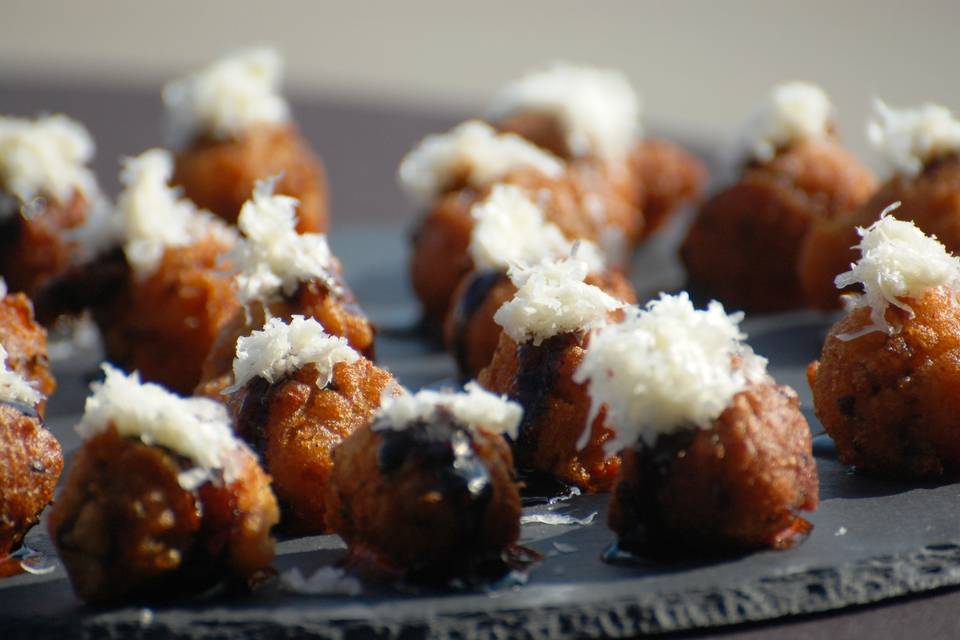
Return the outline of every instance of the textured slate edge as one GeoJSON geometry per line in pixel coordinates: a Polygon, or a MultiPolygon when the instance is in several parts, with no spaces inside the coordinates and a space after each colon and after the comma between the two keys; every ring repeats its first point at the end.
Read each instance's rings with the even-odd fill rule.
{"type": "Polygon", "coordinates": [[[791,615],[817,613],[960,584],[960,542],[927,546],[917,551],[878,557],[839,568],[811,569],[732,586],[665,593],[640,592],[627,597],[617,593],[604,601],[522,609],[496,609],[455,614],[445,613],[393,619],[369,619],[360,606],[355,617],[336,619],[313,619],[308,604],[271,613],[215,611],[205,618],[194,613],[182,617],[160,613],[148,626],[132,619],[130,610],[94,615],[69,631],[54,620],[34,621],[27,627],[0,625],[3,639],[75,636],[92,639],[137,638],[227,639],[240,637],[253,639],[294,638],[309,636],[339,638],[441,638],[445,639],[623,637],[761,621],[791,615]]]}

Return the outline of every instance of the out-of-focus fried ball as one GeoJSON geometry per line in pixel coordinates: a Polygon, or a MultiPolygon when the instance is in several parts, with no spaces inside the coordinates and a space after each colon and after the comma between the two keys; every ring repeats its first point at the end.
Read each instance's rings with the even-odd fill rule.
{"type": "Polygon", "coordinates": [[[703,162],[676,144],[665,140],[653,139],[643,139],[635,146],[628,159],[630,171],[635,176],[641,191],[639,198],[644,220],[643,237],[647,237],[662,227],[681,206],[699,199],[705,186],[707,175],[703,162]]]}
{"type": "Polygon", "coordinates": [[[834,140],[810,138],[800,141],[781,151],[769,163],[748,165],[736,183],[711,197],[704,205],[695,219],[681,248],[681,256],[687,268],[690,283],[696,289],[733,307],[754,311],[773,311],[802,307],[807,302],[798,272],[801,246],[814,221],[832,219],[861,205],[874,191],[874,178],[868,170],[834,140]]]}
{"type": "Polygon", "coordinates": [[[78,595],[85,601],[98,603],[137,598],[168,599],[177,594],[202,590],[226,578],[245,580],[271,564],[275,545],[269,531],[278,519],[278,511],[268,478],[249,451],[245,450],[241,475],[228,484],[214,478],[191,492],[182,487],[177,477],[192,465],[164,448],[145,445],[138,439],[120,437],[113,427],[89,439],[78,452],[68,472],[67,479],[48,521],[48,529],[78,595]]]}
{"type": "Polygon", "coordinates": [[[45,329],[34,321],[33,307],[31,301],[21,292],[0,298],[0,344],[7,352],[7,368],[34,384],[36,389],[45,397],[37,405],[37,412],[43,417],[47,398],[55,391],[56,383],[50,370],[47,352],[47,334],[45,329]]]}
{"type": "Polygon", "coordinates": [[[693,550],[708,554],[759,548],[783,548],[792,545],[808,531],[810,526],[797,516],[797,510],[814,510],[818,503],[818,481],[808,425],[800,411],[798,397],[792,389],[774,384],[753,384],[738,393],[709,429],[692,429],[660,436],[652,448],[641,444],[623,451],[623,468],[610,504],[609,525],[619,536],[621,549],[643,553],[666,553],[693,550]]]}

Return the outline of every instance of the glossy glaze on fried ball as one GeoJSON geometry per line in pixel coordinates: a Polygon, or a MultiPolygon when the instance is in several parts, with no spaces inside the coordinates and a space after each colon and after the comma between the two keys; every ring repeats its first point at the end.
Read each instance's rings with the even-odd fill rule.
{"type": "Polygon", "coordinates": [[[0,401],[0,559],[17,549],[28,531],[39,522],[41,512],[52,502],[56,485],[63,467],[63,457],[59,442],[44,426],[39,415],[33,408],[18,404],[0,401]]]}
{"type": "Polygon", "coordinates": [[[493,393],[503,394],[522,405],[524,412],[517,441],[513,443],[513,453],[518,471],[546,475],[591,492],[602,492],[610,489],[620,468],[619,455],[607,455],[603,445],[614,435],[606,421],[606,412],[602,409],[589,425],[591,432],[587,445],[578,451],[577,444],[588,421],[591,404],[586,384],[573,383],[573,375],[582,362],[589,337],[583,332],[560,334],[545,340],[538,346],[528,343],[519,345],[504,332],[501,336],[490,364],[480,372],[478,380],[482,386],[493,393]]]}
{"type": "Polygon", "coordinates": [[[33,384],[44,397],[36,407],[41,417],[45,414],[46,398],[53,394],[57,384],[50,370],[47,349],[47,334],[45,329],[34,321],[33,305],[27,296],[21,293],[16,293],[0,298],[0,344],[7,352],[6,364],[8,368],[33,384]]]}
{"type": "Polygon", "coordinates": [[[781,151],[769,163],[748,165],[737,182],[711,197],[698,213],[681,248],[681,256],[686,266],[691,286],[705,295],[717,298],[729,307],[754,311],[778,311],[806,306],[806,298],[798,273],[799,257],[804,238],[816,220],[828,220],[859,207],[874,191],[874,178],[868,170],[833,140],[807,139],[781,151]]]}
{"type": "Polygon", "coordinates": [[[218,140],[202,138],[194,141],[192,145],[176,154],[173,184],[183,187],[185,195],[199,207],[210,211],[234,225],[242,206],[249,198],[257,181],[281,175],[276,184],[276,193],[291,196],[299,200],[297,230],[302,233],[311,232],[325,232],[328,227],[328,200],[326,176],[321,161],[309,147],[295,127],[289,124],[275,125],[262,124],[251,128],[237,139],[218,140]]]}
{"type": "Polygon", "coordinates": [[[799,408],[799,399],[791,388],[772,384],[753,384],[738,393],[709,429],[690,429],[660,436],[653,447],[638,444],[623,451],[623,467],[610,503],[609,525],[618,535],[621,549],[641,554],[665,555],[693,551],[709,555],[726,552],[765,548],[785,548],[800,540],[810,526],[796,515],[799,510],[815,510],[818,503],[818,481],[809,428],[799,408]]]}
{"type": "Polygon", "coordinates": [[[182,488],[177,476],[193,464],[165,449],[144,444],[139,439],[123,438],[112,428],[87,440],[72,462],[63,488],[49,518],[48,529],[79,598],[92,603],[113,602],[137,598],[164,599],[191,592],[198,592],[224,580],[244,581],[270,565],[275,551],[270,529],[278,521],[278,511],[268,478],[248,451],[243,453],[243,473],[228,485],[219,479],[209,480],[193,491],[182,488]]]}
{"type": "Polygon", "coordinates": [[[383,395],[394,383],[390,374],[362,358],[352,363],[341,362],[334,365],[332,381],[324,387],[319,385],[316,365],[308,364],[293,374],[272,384],[260,376],[227,397],[227,406],[233,416],[236,432],[258,452],[266,470],[273,479],[273,487],[284,509],[284,525],[288,530],[305,535],[322,533],[328,530],[324,520],[329,510],[327,489],[333,469],[333,451],[353,432],[367,425],[380,405],[383,395]]]}
{"type": "Polygon", "coordinates": [[[870,307],[857,308],[837,323],[828,334],[820,360],[807,369],[817,415],[835,443],[841,462],[878,475],[907,478],[931,478],[960,470],[960,320],[960,305],[955,292],[945,288],[933,288],[919,297],[907,299],[914,315],[891,305],[886,312],[886,320],[899,330],[891,336],[882,331],[874,331],[853,339],[843,340],[838,337],[856,331],[870,324],[870,307]]]}
{"type": "Polygon", "coordinates": [[[333,480],[328,486],[331,528],[341,535],[355,554],[371,555],[388,568],[414,576],[454,576],[491,557],[496,558],[519,538],[521,502],[513,474],[513,462],[507,442],[498,434],[459,425],[450,416],[427,423],[420,421],[401,430],[360,428],[334,452],[333,480]]]}
{"type": "Polygon", "coordinates": [[[926,235],[935,235],[952,253],[960,252],[960,155],[953,154],[928,163],[917,177],[894,175],[861,207],[855,211],[832,220],[821,221],[814,225],[804,243],[799,262],[800,277],[812,306],[828,309],[840,306],[840,293],[834,285],[834,277],[848,269],[858,256],[853,246],[859,242],[856,227],[867,227],[877,220],[883,209],[895,202],[902,203],[895,213],[898,219],[914,222],[926,235]]]}

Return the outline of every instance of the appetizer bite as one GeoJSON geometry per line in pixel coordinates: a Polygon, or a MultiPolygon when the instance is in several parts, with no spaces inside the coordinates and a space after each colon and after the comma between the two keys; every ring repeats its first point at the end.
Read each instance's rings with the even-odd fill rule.
{"type": "Polygon", "coordinates": [[[547,259],[561,259],[574,253],[590,267],[586,281],[629,303],[636,302],[632,286],[622,273],[608,269],[599,248],[588,240],[572,241],[566,238],[557,226],[545,219],[542,208],[537,205],[519,188],[509,185],[496,185],[486,199],[473,207],[471,214],[475,222],[467,249],[474,269],[462,279],[453,296],[453,302],[445,323],[444,337],[446,346],[456,359],[462,376],[469,379],[475,377],[490,361],[499,341],[501,328],[494,320],[495,312],[515,295],[516,289],[507,274],[510,265],[532,265],[547,259]]]}
{"type": "Polygon", "coordinates": [[[164,88],[163,99],[167,109],[171,143],[177,151],[173,182],[183,188],[186,196],[202,208],[208,209],[233,224],[256,182],[279,174],[277,192],[297,198],[301,204],[297,227],[300,232],[323,232],[328,226],[327,184],[323,166],[293,123],[288,104],[280,92],[283,67],[282,56],[273,49],[259,48],[239,52],[216,61],[209,66],[164,88]]]}
{"type": "Polygon", "coordinates": [[[233,418],[236,432],[249,443],[259,455],[267,472],[272,476],[274,489],[284,511],[284,523],[287,529],[304,535],[326,532],[325,519],[328,510],[326,488],[332,472],[334,450],[346,437],[367,424],[385,396],[395,387],[392,376],[356,352],[343,337],[330,336],[316,319],[293,316],[289,323],[273,317],[262,330],[238,339],[233,366],[235,383],[227,392],[226,404],[233,418]]]}
{"type": "Polygon", "coordinates": [[[868,124],[868,139],[893,168],[893,174],[865,204],[853,213],[815,224],[804,243],[800,261],[800,275],[812,305],[821,308],[834,308],[840,305],[840,292],[834,285],[835,276],[848,269],[851,263],[856,260],[857,228],[869,226],[878,219],[881,211],[891,202],[901,202],[897,215],[899,219],[914,222],[924,233],[935,236],[952,252],[960,251],[960,121],[944,107],[930,103],[914,109],[896,110],[877,100],[874,114],[868,124]]]}
{"type": "Polygon", "coordinates": [[[931,478],[960,470],[960,431],[956,428],[960,410],[960,360],[956,357],[960,346],[960,262],[936,238],[925,236],[915,224],[886,215],[866,229],[859,229],[861,259],[835,279],[838,289],[857,284],[863,293],[848,295],[848,314],[830,329],[819,361],[809,365],[808,374],[817,415],[835,443],[840,461],[872,474],[908,478],[931,478]]]}
{"type": "Polygon", "coordinates": [[[665,555],[692,551],[709,554],[757,548],[783,548],[799,541],[811,527],[796,512],[818,507],[818,480],[807,422],[800,411],[797,393],[789,387],[777,385],[766,372],[766,361],[752,353],[737,325],[743,315],[727,315],[720,304],[712,301],[705,311],[695,310],[685,292],[677,296],[663,295],[643,310],[630,309],[624,322],[607,326],[595,334],[573,379],[589,386],[592,417],[606,411],[617,435],[607,445],[608,451],[622,450],[623,466],[611,499],[608,524],[618,536],[620,549],[639,554],[665,555]]]}
{"type": "Polygon", "coordinates": [[[79,598],[94,603],[134,599],[167,599],[179,594],[198,592],[226,580],[246,581],[271,564],[275,549],[269,530],[278,521],[278,510],[268,477],[258,465],[254,454],[233,435],[225,407],[207,399],[182,399],[153,384],[141,384],[136,373],[129,376],[105,364],[105,382],[94,384],[77,431],[86,440],[72,462],[63,487],[49,518],[48,529],[79,598]]]}
{"type": "Polygon", "coordinates": [[[704,204],[689,230],[680,252],[692,287],[699,292],[719,299],[729,306],[755,311],[776,311],[803,307],[807,302],[798,272],[801,247],[812,225],[819,220],[830,220],[861,205],[873,192],[875,184],[872,174],[840,145],[835,136],[832,104],[822,89],[814,85],[796,82],[776,86],[765,104],[746,129],[742,172],[737,181],[714,195],[704,204]]]}
{"type": "Polygon", "coordinates": [[[580,365],[593,332],[611,320],[618,319],[624,303],[601,289],[584,282],[590,270],[587,262],[574,257],[559,261],[546,261],[534,266],[511,265],[509,276],[517,291],[496,313],[493,319],[504,329],[491,362],[479,375],[478,382],[491,392],[504,394],[523,408],[523,417],[512,443],[514,458],[519,471],[535,476],[541,475],[591,491],[604,491],[610,488],[619,470],[620,458],[604,450],[604,444],[612,435],[604,411],[590,415],[590,402],[585,385],[574,381],[573,374],[580,365]]]}
{"type": "Polygon", "coordinates": [[[345,338],[351,347],[366,357],[373,359],[375,330],[363,313],[342,277],[340,263],[331,252],[325,235],[312,233],[297,234],[296,227],[298,201],[294,197],[274,195],[274,179],[258,182],[252,197],[243,207],[237,223],[243,236],[229,257],[236,271],[237,298],[241,306],[231,309],[232,315],[222,327],[204,363],[198,394],[216,398],[221,390],[233,383],[231,370],[238,339],[264,326],[268,319],[275,317],[289,321],[295,314],[317,319],[327,333],[345,338]]]}
{"type": "Polygon", "coordinates": [[[445,579],[472,573],[487,563],[497,564],[519,537],[521,505],[510,450],[501,433],[514,438],[521,413],[520,406],[488,393],[471,382],[463,393],[423,391],[387,399],[371,424],[354,432],[334,453],[333,479],[327,486],[329,504],[328,523],[346,541],[354,558],[371,557],[384,568],[408,578],[445,579]]]}
{"type": "Polygon", "coordinates": [[[9,293],[4,280],[0,277],[0,347],[4,348],[4,363],[12,373],[27,381],[29,385],[40,394],[33,407],[40,416],[44,417],[47,398],[56,390],[56,382],[50,370],[47,347],[47,331],[35,321],[33,306],[29,298],[24,293],[9,293]]]}

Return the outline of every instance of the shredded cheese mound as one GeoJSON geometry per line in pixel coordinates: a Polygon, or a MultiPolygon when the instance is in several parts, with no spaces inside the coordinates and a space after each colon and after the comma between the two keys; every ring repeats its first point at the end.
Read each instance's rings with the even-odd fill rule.
{"type": "Polygon", "coordinates": [[[422,390],[414,394],[404,393],[398,396],[386,397],[372,424],[374,430],[403,430],[418,422],[430,423],[437,418],[439,412],[449,412],[459,424],[472,429],[480,428],[516,439],[518,426],[523,412],[519,404],[485,390],[477,382],[468,382],[462,392],[422,390]]]}
{"type": "Polygon", "coordinates": [[[841,289],[854,284],[862,285],[864,293],[847,296],[848,310],[869,306],[871,323],[856,333],[841,335],[840,339],[852,339],[874,331],[882,331],[892,335],[900,330],[886,321],[885,312],[890,304],[913,314],[912,308],[902,298],[918,297],[931,288],[943,286],[954,288],[960,287],[960,259],[950,254],[935,236],[927,236],[912,222],[899,220],[888,214],[899,206],[899,202],[886,208],[879,219],[868,228],[857,228],[862,241],[854,247],[860,250],[861,258],[847,271],[835,277],[835,285],[841,289]]]}
{"type": "Polygon", "coordinates": [[[604,324],[610,311],[623,307],[623,303],[597,287],[583,282],[591,270],[588,264],[574,256],[566,259],[557,261],[547,260],[532,266],[512,265],[507,273],[519,291],[495,313],[494,319],[518,345],[530,341],[536,346],[552,336],[575,331],[588,330],[604,324]]]}
{"type": "Polygon", "coordinates": [[[333,288],[337,285],[332,274],[333,258],[325,235],[315,233],[299,234],[296,230],[298,200],[289,196],[273,194],[277,177],[257,182],[251,199],[244,203],[238,218],[238,226],[244,237],[235,247],[230,257],[240,270],[236,280],[239,299],[245,304],[253,300],[268,301],[281,294],[292,295],[300,283],[315,279],[323,279],[333,288]]]}
{"type": "Polygon", "coordinates": [[[834,119],[834,108],[826,92],[820,86],[803,82],[789,82],[775,86],[765,104],[761,106],[748,123],[744,136],[744,145],[752,158],[761,162],[767,162],[773,159],[778,150],[788,146],[795,142],[810,139],[823,138],[828,135],[834,119]]]}
{"type": "Polygon", "coordinates": [[[664,294],[641,309],[630,307],[625,322],[608,325],[592,336],[584,359],[572,378],[579,383],[587,383],[592,402],[591,421],[602,406],[606,406],[617,434],[607,449],[613,451],[641,443],[652,447],[659,436],[692,427],[707,429],[730,404],[734,396],[750,383],[766,380],[766,360],[757,356],[742,342],[746,336],[738,329],[743,313],[728,315],[719,302],[711,302],[705,310],[696,310],[685,292],[674,296],[664,294]]]}
{"type": "Polygon", "coordinates": [[[255,125],[283,123],[290,120],[290,108],[280,92],[284,63],[281,54],[273,48],[261,47],[237,52],[217,60],[208,66],[182,79],[170,83],[164,87],[162,95],[167,112],[169,138],[172,145],[179,148],[199,136],[207,136],[217,139],[238,138],[255,125]]]}
{"type": "Polygon", "coordinates": [[[8,293],[8,288],[4,278],[0,276],[0,299],[5,298],[8,293]]]}
{"type": "Polygon", "coordinates": [[[476,120],[463,123],[446,133],[429,135],[404,157],[398,169],[399,185],[412,197],[426,203],[445,190],[456,180],[463,179],[469,185],[480,188],[496,182],[510,172],[520,167],[531,167],[550,177],[559,177],[565,168],[562,161],[518,136],[511,134],[501,134],[485,123],[476,120]]]}
{"type": "Polygon", "coordinates": [[[345,338],[328,335],[317,320],[299,315],[294,315],[289,324],[278,318],[271,318],[263,329],[238,339],[233,367],[235,384],[224,392],[229,393],[246,385],[251,380],[259,376],[272,384],[309,364],[315,364],[318,370],[317,387],[324,388],[332,381],[334,365],[341,362],[352,363],[361,357],[350,347],[345,338]]]}
{"type": "Polygon", "coordinates": [[[867,135],[870,142],[896,170],[908,176],[914,176],[920,173],[926,163],[939,157],[960,152],[960,121],[945,107],[935,104],[927,104],[911,109],[893,109],[879,99],[874,102],[874,113],[867,126],[867,135]]]}
{"type": "Polygon", "coordinates": [[[221,403],[205,398],[182,398],[153,383],[142,383],[137,373],[127,375],[108,364],[104,364],[105,380],[91,385],[92,394],[86,400],[84,414],[75,431],[85,440],[114,427],[120,436],[140,439],[146,445],[164,447],[192,461],[197,466],[181,473],[178,479],[185,489],[192,490],[211,479],[213,471],[221,470],[225,481],[229,483],[238,478],[242,470],[242,460],[238,454],[246,447],[233,434],[226,408],[221,403]]]}
{"type": "Polygon", "coordinates": [[[211,234],[231,245],[235,240],[236,233],[219,219],[208,212],[199,210],[189,199],[179,197],[179,192],[168,184],[173,172],[173,161],[169,152],[162,149],[151,149],[136,157],[124,159],[120,179],[125,188],[118,199],[118,206],[126,259],[138,277],[147,277],[156,270],[167,248],[187,246],[211,234]]]}
{"type": "MultiPolygon", "coordinates": [[[[34,407],[45,397],[35,388],[32,383],[7,367],[8,351],[0,344],[0,401],[15,402],[34,407]]],[[[5,284],[0,280],[3,289],[0,293],[0,297],[5,297],[5,284]]]]}
{"type": "Polygon", "coordinates": [[[572,241],[567,239],[556,225],[545,219],[542,208],[532,202],[520,188],[510,185],[496,185],[486,199],[473,207],[471,214],[476,222],[471,234],[469,251],[475,268],[479,270],[505,270],[514,263],[534,264],[549,258],[558,259],[570,255],[576,243],[576,256],[587,263],[592,273],[604,270],[604,260],[598,247],[588,240],[572,241]]]}
{"type": "Polygon", "coordinates": [[[493,100],[488,114],[496,120],[517,113],[539,113],[555,118],[564,131],[567,148],[574,157],[594,156],[613,161],[620,161],[626,157],[640,133],[641,102],[625,75],[615,70],[560,63],[556,63],[547,69],[529,74],[507,85],[493,100]]]}
{"type": "MultiPolygon", "coordinates": [[[[89,133],[80,123],[63,115],[48,115],[33,120],[13,117],[0,116],[0,187],[20,205],[28,204],[37,197],[48,197],[60,203],[66,202],[76,190],[85,195],[89,201],[99,193],[95,176],[87,166],[95,151],[95,145],[89,133]]],[[[11,215],[11,207],[2,207],[0,216],[11,215]]]]}

